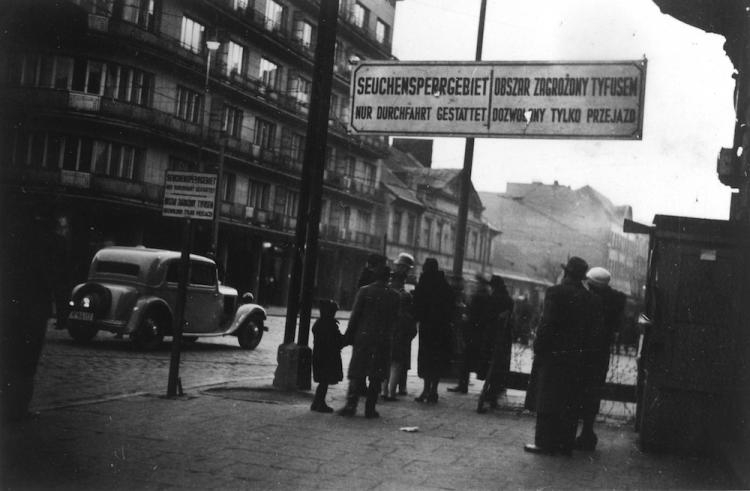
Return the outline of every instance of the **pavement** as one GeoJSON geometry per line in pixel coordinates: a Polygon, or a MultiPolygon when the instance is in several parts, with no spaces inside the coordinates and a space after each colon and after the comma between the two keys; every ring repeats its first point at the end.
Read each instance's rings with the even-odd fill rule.
{"type": "MultiPolygon", "coordinates": [[[[380,419],[364,419],[362,403],[355,418],[310,412],[312,392],[274,390],[272,367],[260,365],[240,379],[185,387],[185,396],[165,399],[162,391],[142,392],[42,407],[38,417],[2,427],[2,489],[74,489],[79,490],[156,489],[543,489],[734,489],[742,487],[720,462],[705,458],[641,453],[631,421],[607,420],[598,423],[599,447],[593,452],[575,452],[571,457],[525,454],[522,444],[533,441],[535,416],[521,409],[522,392],[509,391],[499,409],[483,415],[475,413],[478,384],[473,384],[468,395],[447,393],[448,384],[440,384],[440,402],[430,406],[412,401],[421,386],[416,376],[409,376],[409,395],[396,402],[379,402],[380,419]]],[[[336,408],[343,407],[346,384],[341,383],[329,389],[328,404],[336,408]]]]}

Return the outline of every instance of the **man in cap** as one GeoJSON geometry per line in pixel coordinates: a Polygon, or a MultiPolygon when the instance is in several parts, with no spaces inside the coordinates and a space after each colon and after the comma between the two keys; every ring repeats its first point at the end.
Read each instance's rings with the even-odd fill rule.
{"type": "Polygon", "coordinates": [[[571,257],[563,269],[563,277],[560,284],[550,287],[546,291],[542,316],[533,345],[534,357],[526,401],[526,408],[537,412],[534,444],[525,444],[524,450],[533,453],[571,455],[574,444],[580,408],[582,353],[593,322],[591,312],[592,296],[582,284],[589,266],[581,257],[571,257]]]}
{"type": "MultiPolygon", "coordinates": [[[[626,301],[625,294],[613,289],[609,286],[611,276],[608,270],[601,267],[593,267],[586,273],[586,282],[596,301],[592,308],[599,309],[600,321],[596,323],[589,337],[589,344],[584,355],[584,388],[581,415],[583,424],[580,435],[576,438],[574,448],[580,450],[591,451],[595,449],[598,439],[593,430],[594,421],[599,410],[601,398],[601,391],[606,381],[609,362],[609,354],[614,335],[621,323],[626,301]]],[[[594,309],[593,313],[598,314],[594,309]]]]}

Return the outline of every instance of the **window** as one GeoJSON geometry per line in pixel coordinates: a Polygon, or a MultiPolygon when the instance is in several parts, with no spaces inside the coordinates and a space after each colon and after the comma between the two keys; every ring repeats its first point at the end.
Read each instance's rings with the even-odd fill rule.
{"type": "Polygon", "coordinates": [[[244,47],[231,41],[228,42],[227,65],[227,75],[231,75],[232,73],[243,74],[244,47]]]}
{"type": "Polygon", "coordinates": [[[236,183],[236,175],[233,173],[225,172],[223,176],[222,187],[220,196],[223,202],[233,202],[235,193],[236,183]]]}
{"type": "Polygon", "coordinates": [[[356,26],[361,28],[365,28],[368,22],[369,13],[368,9],[358,2],[355,2],[352,9],[352,21],[356,26]]]}
{"type": "Polygon", "coordinates": [[[423,228],[422,235],[421,246],[427,249],[431,247],[432,230],[433,222],[431,218],[425,218],[423,228]]]}
{"type": "Polygon", "coordinates": [[[406,239],[406,243],[412,245],[414,242],[415,236],[416,222],[416,218],[414,214],[408,213],[407,216],[406,239]]]}
{"type": "Polygon", "coordinates": [[[367,186],[374,187],[376,178],[376,168],[374,165],[363,163],[363,181],[367,186]]]}
{"type": "Polygon", "coordinates": [[[329,119],[338,119],[337,114],[338,114],[339,100],[338,95],[331,93],[330,99],[329,114],[329,119]]]}
{"type": "Polygon", "coordinates": [[[123,20],[136,24],[149,31],[154,31],[154,0],[123,0],[123,7],[122,16],[123,20]]]}
{"type": "Polygon", "coordinates": [[[299,103],[306,106],[310,103],[311,81],[298,76],[289,80],[289,93],[293,95],[297,101],[299,103]]]}
{"type": "Polygon", "coordinates": [[[180,42],[183,47],[195,53],[201,53],[205,27],[196,21],[187,17],[183,17],[182,24],[180,42]]]}
{"type": "Polygon", "coordinates": [[[200,122],[200,115],[202,99],[200,94],[196,91],[187,88],[179,85],[177,89],[176,112],[176,116],[181,119],[195,123],[200,122]]]}
{"type": "Polygon", "coordinates": [[[434,230],[434,238],[432,246],[434,250],[441,251],[443,250],[442,245],[442,233],[443,223],[436,223],[434,230]]]}
{"type": "Polygon", "coordinates": [[[389,26],[379,19],[378,19],[376,23],[376,29],[375,36],[376,34],[376,39],[379,43],[384,44],[388,41],[388,28],[389,26]]]}
{"type": "Polygon", "coordinates": [[[312,44],[312,26],[309,22],[302,20],[298,20],[295,24],[295,30],[294,37],[303,47],[310,48],[312,44]]]}
{"type": "MultiPolygon", "coordinates": [[[[217,282],[217,275],[216,268],[213,264],[209,264],[195,261],[191,261],[190,268],[190,285],[207,286],[214,286],[217,282]]],[[[179,267],[179,263],[173,263],[176,265],[179,267]]]]}
{"type": "Polygon", "coordinates": [[[298,192],[285,188],[277,190],[276,208],[282,215],[290,217],[296,217],[298,212],[298,204],[299,196],[298,192]]]}
{"type": "Polygon", "coordinates": [[[256,118],[256,125],[254,139],[254,144],[259,146],[262,148],[271,150],[274,146],[275,141],[276,125],[260,118],[256,118]]]}
{"type": "Polygon", "coordinates": [[[371,225],[372,227],[372,213],[366,211],[360,210],[359,213],[358,231],[369,234],[372,230],[371,225]]]}
{"type": "Polygon", "coordinates": [[[479,242],[478,238],[478,234],[476,231],[472,231],[470,235],[469,246],[469,253],[472,258],[477,259],[478,257],[478,246],[479,242]]]}
{"type": "Polygon", "coordinates": [[[114,65],[109,65],[108,70],[107,81],[104,93],[105,97],[110,97],[116,100],[144,106],[149,106],[152,99],[153,84],[154,75],[133,68],[114,65]]]}
{"type": "Polygon", "coordinates": [[[305,141],[305,137],[299,134],[292,134],[290,140],[290,157],[294,163],[302,163],[304,159],[305,141]]]}
{"type": "Polygon", "coordinates": [[[73,59],[66,57],[56,57],[54,77],[54,88],[59,89],[69,89],[72,77],[73,63],[73,59]]]}
{"type": "Polygon", "coordinates": [[[259,73],[259,77],[266,86],[272,89],[276,89],[278,81],[278,65],[265,58],[261,58],[259,73]]]}
{"type": "Polygon", "coordinates": [[[248,5],[248,0],[233,0],[233,9],[243,11],[247,9],[248,5]]]}
{"type": "Polygon", "coordinates": [[[259,209],[265,210],[269,209],[269,190],[270,186],[266,183],[257,182],[253,180],[249,181],[248,196],[248,201],[247,205],[259,209]]]}
{"type": "Polygon", "coordinates": [[[393,215],[392,228],[392,239],[394,243],[401,243],[401,233],[402,215],[402,211],[394,211],[393,215]]]}
{"type": "Polygon", "coordinates": [[[222,129],[227,135],[240,139],[243,119],[243,111],[236,107],[225,104],[223,114],[222,129]]]}
{"type": "Polygon", "coordinates": [[[265,12],[265,28],[272,31],[277,30],[283,30],[285,22],[286,10],[283,5],[273,0],[267,0],[265,12]]]}

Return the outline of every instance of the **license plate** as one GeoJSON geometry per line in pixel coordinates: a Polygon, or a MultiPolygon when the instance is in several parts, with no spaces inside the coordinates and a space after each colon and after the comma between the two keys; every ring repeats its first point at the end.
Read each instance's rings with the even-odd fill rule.
{"type": "Polygon", "coordinates": [[[93,321],[93,312],[79,311],[72,311],[69,315],[69,319],[74,320],[93,321]]]}

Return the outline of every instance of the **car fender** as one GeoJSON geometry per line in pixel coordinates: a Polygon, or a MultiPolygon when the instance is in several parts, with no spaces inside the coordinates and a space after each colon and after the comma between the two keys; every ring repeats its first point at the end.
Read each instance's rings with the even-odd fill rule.
{"type": "MultiPolygon", "coordinates": [[[[265,309],[259,305],[251,303],[239,305],[233,320],[226,334],[235,333],[236,331],[248,317],[256,317],[263,321],[267,318],[265,309]]],[[[266,331],[269,329],[263,324],[262,329],[266,331]]]]}
{"type": "Polygon", "coordinates": [[[134,306],[126,327],[126,333],[132,333],[137,329],[145,312],[150,308],[155,306],[166,309],[169,313],[170,316],[173,320],[173,311],[169,304],[162,298],[154,296],[143,296],[138,299],[135,306],[134,306]]]}

